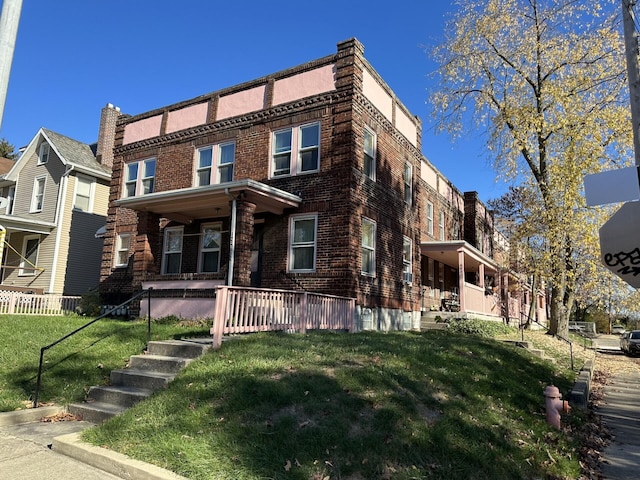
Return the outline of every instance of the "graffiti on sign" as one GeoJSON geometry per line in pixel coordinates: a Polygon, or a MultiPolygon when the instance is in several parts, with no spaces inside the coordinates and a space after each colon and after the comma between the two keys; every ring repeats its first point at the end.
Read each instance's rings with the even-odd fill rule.
{"type": "Polygon", "coordinates": [[[640,274],[640,248],[636,247],[633,251],[627,252],[622,251],[614,254],[612,253],[608,253],[604,254],[604,260],[607,266],[612,267],[617,269],[618,273],[625,275],[632,274],[634,277],[640,274]]]}

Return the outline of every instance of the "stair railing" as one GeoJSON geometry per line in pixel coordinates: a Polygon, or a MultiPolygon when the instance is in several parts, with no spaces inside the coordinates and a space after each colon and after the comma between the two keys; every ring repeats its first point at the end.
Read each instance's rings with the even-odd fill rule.
{"type": "Polygon", "coordinates": [[[143,290],[126,301],[110,309],[96,318],[53,342],[45,346],[40,349],[40,354],[38,371],[33,403],[33,408],[38,408],[38,400],[41,381],[44,353],[48,350],[98,321],[108,316],[115,311],[128,305],[135,300],[146,295],[148,300],[147,331],[147,342],[150,342],[151,338],[151,292],[154,288],[152,287],[143,290]]]}
{"type": "MultiPolygon", "coordinates": [[[[571,368],[573,371],[574,369],[573,341],[556,334],[552,335],[562,341],[563,341],[569,345],[571,368]]],[[[534,318],[529,317],[528,315],[524,314],[525,315],[520,315],[530,322],[536,323],[538,325],[544,328],[548,333],[549,329],[546,325],[539,322],[534,318]]],[[[525,322],[520,324],[520,328],[522,336],[522,340],[524,341],[524,326],[529,322],[525,322]]]]}

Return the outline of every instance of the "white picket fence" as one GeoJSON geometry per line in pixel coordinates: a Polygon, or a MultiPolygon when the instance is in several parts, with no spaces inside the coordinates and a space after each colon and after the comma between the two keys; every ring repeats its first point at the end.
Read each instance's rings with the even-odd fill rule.
{"type": "Polygon", "coordinates": [[[76,308],[79,302],[81,297],[77,296],[66,296],[49,294],[45,295],[29,294],[20,292],[6,291],[0,291],[0,314],[9,314],[32,315],[48,316],[63,315],[76,312],[76,308]]]}

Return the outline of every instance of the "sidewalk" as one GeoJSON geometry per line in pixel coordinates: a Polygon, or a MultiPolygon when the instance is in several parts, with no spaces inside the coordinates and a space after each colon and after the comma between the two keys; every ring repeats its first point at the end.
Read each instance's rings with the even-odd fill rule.
{"type": "Polygon", "coordinates": [[[84,480],[88,479],[97,480],[139,479],[152,480],[186,480],[174,473],[146,463],[131,459],[121,454],[83,443],[79,439],[80,432],[91,427],[92,423],[76,421],[40,422],[41,418],[62,412],[59,407],[43,407],[15,412],[0,413],[0,480],[20,480],[28,478],[34,480],[84,480]]]}

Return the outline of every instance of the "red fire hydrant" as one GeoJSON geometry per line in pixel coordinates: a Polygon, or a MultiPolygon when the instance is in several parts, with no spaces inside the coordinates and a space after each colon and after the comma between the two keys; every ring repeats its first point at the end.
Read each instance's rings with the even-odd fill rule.
{"type": "Polygon", "coordinates": [[[546,398],[546,419],[549,424],[559,429],[561,425],[560,421],[562,412],[569,414],[570,408],[568,401],[561,401],[562,396],[557,387],[553,385],[549,385],[545,389],[543,394],[546,398]]]}

